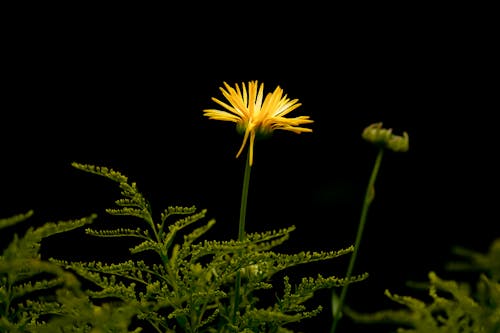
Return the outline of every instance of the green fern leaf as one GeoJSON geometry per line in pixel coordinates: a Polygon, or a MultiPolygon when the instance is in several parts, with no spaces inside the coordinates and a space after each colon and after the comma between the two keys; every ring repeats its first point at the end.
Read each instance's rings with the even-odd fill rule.
{"type": "Polygon", "coordinates": [[[28,219],[33,215],[33,211],[31,210],[26,213],[20,214],[19,214],[6,218],[1,218],[0,221],[0,229],[6,228],[27,220],[28,219]]]}

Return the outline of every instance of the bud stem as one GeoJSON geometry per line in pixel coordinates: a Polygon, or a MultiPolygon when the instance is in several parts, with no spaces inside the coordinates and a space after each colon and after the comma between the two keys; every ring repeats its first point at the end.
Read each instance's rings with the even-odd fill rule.
{"type": "MultiPolygon", "coordinates": [[[[380,148],[379,149],[371,175],[368,184],[365,194],[361,213],[357,233],[353,252],[350,259],[346,275],[347,281],[352,275],[354,265],[361,241],[362,236],[368,213],[368,209],[374,198],[374,187],[380,166],[385,148],[380,148]]],[[[346,296],[349,283],[343,285],[341,292],[338,306],[335,312],[330,333],[335,333],[336,328],[341,317],[342,309],[346,296]]]]}

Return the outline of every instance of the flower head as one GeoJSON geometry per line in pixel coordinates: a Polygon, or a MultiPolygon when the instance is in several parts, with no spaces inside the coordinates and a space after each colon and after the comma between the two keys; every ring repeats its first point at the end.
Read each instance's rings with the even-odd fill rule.
{"type": "Polygon", "coordinates": [[[259,87],[258,81],[249,81],[247,87],[243,82],[241,88],[237,83],[234,88],[224,82],[225,87],[219,87],[227,102],[224,102],[216,98],[211,99],[226,110],[208,109],[204,109],[204,115],[215,120],[230,121],[236,123],[237,128],[243,135],[243,141],[237,154],[236,157],[240,155],[249,141],[249,164],[252,165],[253,161],[253,157],[254,141],[257,136],[266,136],[271,134],[274,130],[278,129],[290,131],[299,134],[303,132],[312,132],[312,129],[299,126],[312,123],[308,116],[301,116],[293,118],[288,118],[284,116],[301,106],[297,99],[290,100],[278,85],[272,93],[268,93],[264,99],[264,85],[262,82],[259,87]]]}

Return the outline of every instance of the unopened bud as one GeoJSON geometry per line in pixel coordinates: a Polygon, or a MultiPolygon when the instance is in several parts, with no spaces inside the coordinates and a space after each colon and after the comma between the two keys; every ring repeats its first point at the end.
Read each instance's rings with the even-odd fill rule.
{"type": "Polygon", "coordinates": [[[403,131],[403,136],[399,136],[393,135],[389,140],[386,147],[396,152],[405,152],[409,150],[409,137],[407,133],[403,131]]]}
{"type": "Polygon", "coordinates": [[[374,144],[379,147],[389,149],[396,152],[405,152],[409,150],[409,136],[405,131],[402,136],[395,135],[392,133],[392,129],[386,129],[381,126],[384,125],[380,122],[372,124],[365,128],[362,134],[363,139],[374,144]]]}

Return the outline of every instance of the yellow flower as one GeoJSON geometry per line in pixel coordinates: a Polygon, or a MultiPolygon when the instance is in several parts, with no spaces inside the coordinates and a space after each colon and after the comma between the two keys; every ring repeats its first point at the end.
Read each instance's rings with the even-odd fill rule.
{"type": "Polygon", "coordinates": [[[293,118],[285,118],[287,114],[301,106],[297,99],[290,100],[278,85],[273,93],[268,93],[264,100],[264,85],[262,82],[259,87],[258,81],[249,81],[247,89],[246,84],[242,83],[242,90],[237,83],[234,88],[223,82],[225,87],[219,87],[223,95],[230,104],[223,102],[215,98],[211,99],[226,110],[208,109],[204,110],[204,115],[215,120],[230,121],[236,123],[237,129],[243,133],[243,141],[236,157],[240,155],[249,140],[249,164],[253,165],[253,157],[254,143],[256,136],[263,135],[270,135],[274,130],[278,129],[290,131],[299,134],[303,132],[312,132],[312,129],[308,128],[300,127],[300,125],[312,123],[308,116],[301,116],[293,118]]]}

